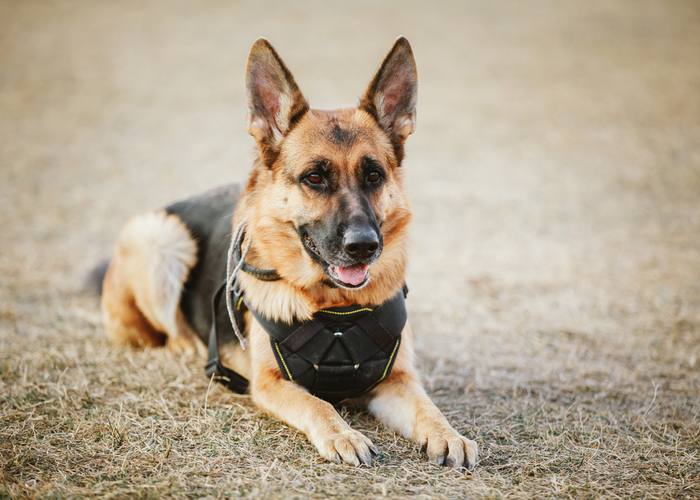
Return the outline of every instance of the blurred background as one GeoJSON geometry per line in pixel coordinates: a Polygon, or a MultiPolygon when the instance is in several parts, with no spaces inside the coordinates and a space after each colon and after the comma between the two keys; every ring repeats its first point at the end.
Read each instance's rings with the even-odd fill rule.
{"type": "Polygon", "coordinates": [[[700,3],[693,0],[381,2],[165,1],[0,1],[0,296],[5,324],[37,321],[38,330],[50,323],[58,304],[69,304],[91,266],[109,254],[119,228],[132,215],[222,184],[247,179],[254,142],[245,129],[244,70],[249,47],[261,35],[273,42],[313,107],[330,108],[354,105],[397,35],[406,35],[414,48],[420,80],[417,132],[408,140],[405,167],[414,213],[409,306],[421,350],[466,368],[456,376],[481,383],[477,366],[513,364],[524,379],[543,370],[542,358],[553,364],[547,370],[578,376],[638,377],[637,367],[680,324],[689,337],[663,370],[685,370],[697,367],[700,311],[700,3]]]}

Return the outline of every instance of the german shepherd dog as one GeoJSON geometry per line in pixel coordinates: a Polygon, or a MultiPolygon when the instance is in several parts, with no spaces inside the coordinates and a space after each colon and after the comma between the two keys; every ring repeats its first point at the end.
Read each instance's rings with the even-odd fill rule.
{"type": "Polygon", "coordinates": [[[219,328],[216,350],[222,365],[240,379],[260,409],[305,433],[324,458],[353,465],[370,464],[379,451],[366,436],[353,429],[338,415],[333,402],[363,407],[393,429],[418,443],[432,462],[462,469],[475,467],[478,445],[455,431],[425,393],[414,367],[414,347],[403,300],[407,259],[407,229],[411,216],[403,185],[404,142],[416,127],[417,71],[409,42],[400,36],[386,56],[357,106],[329,111],[310,108],[287,67],[267,40],[259,38],[252,47],[246,70],[247,128],[258,144],[252,172],[244,188],[233,184],[131,219],[121,231],[103,281],[101,304],[105,327],[112,342],[144,347],[164,345],[174,351],[206,353],[215,328],[219,328]],[[225,283],[225,296],[234,296],[233,313],[219,301],[220,316],[212,299],[225,283]],[[335,338],[350,342],[341,356],[352,360],[339,367],[334,364],[335,338]],[[276,334],[293,324],[299,327],[293,344],[276,334]],[[332,320],[357,317],[356,324],[337,326],[332,320]],[[348,382],[347,364],[359,373],[348,382]],[[387,304],[388,313],[371,316],[387,304]],[[237,322],[237,332],[223,332],[237,322]],[[352,384],[366,376],[359,389],[352,384]]]}

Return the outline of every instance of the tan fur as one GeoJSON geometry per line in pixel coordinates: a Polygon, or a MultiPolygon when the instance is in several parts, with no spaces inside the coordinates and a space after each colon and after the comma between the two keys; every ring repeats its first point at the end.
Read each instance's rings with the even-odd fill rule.
{"type": "MultiPolygon", "coordinates": [[[[246,260],[255,267],[278,270],[281,281],[262,281],[242,272],[239,280],[250,304],[266,317],[290,323],[294,317],[305,321],[321,308],[382,303],[392,297],[404,284],[407,261],[407,228],[412,216],[404,192],[402,168],[403,142],[415,127],[416,72],[408,41],[398,39],[364,94],[360,107],[326,111],[309,109],[292,76],[267,41],[258,40],[251,51],[246,78],[249,110],[248,128],[258,144],[259,154],[244,194],[235,213],[233,227],[245,220],[251,248],[246,260]],[[386,177],[380,189],[367,192],[375,218],[380,223],[384,246],[380,258],[370,268],[370,281],[359,290],[327,287],[324,269],[308,255],[295,228],[319,220],[339,207],[338,203],[353,203],[353,197],[343,195],[357,189],[363,158],[371,157],[384,167],[386,177]],[[317,196],[297,180],[318,157],[331,162],[338,187],[336,196],[317,196]],[[354,140],[341,140],[332,133],[337,126],[354,140]],[[404,88],[407,96],[396,95],[398,87],[404,88]]],[[[177,350],[203,350],[203,344],[194,338],[177,306],[180,290],[196,260],[196,244],[179,218],[155,211],[131,220],[121,233],[104,286],[103,308],[106,326],[111,339],[145,347],[164,343],[177,350]]],[[[249,379],[252,398],[262,410],[304,432],[325,458],[355,465],[371,463],[374,447],[369,439],[349,427],[332,406],[284,378],[271,349],[269,337],[249,312],[244,316],[250,347],[244,352],[238,344],[221,346],[222,363],[249,379]]],[[[475,465],[477,444],[459,435],[428,398],[415,371],[412,333],[407,323],[391,375],[368,394],[350,403],[366,407],[387,425],[423,446],[432,461],[458,467],[475,465]]]]}
{"type": "Polygon", "coordinates": [[[409,325],[407,324],[402,335],[403,342],[390,376],[368,395],[363,402],[373,414],[391,428],[399,432],[405,437],[413,440],[423,446],[430,460],[447,465],[458,466],[467,458],[469,463],[475,463],[477,458],[477,443],[458,434],[449,424],[437,407],[430,401],[419,380],[414,367],[414,359],[413,336],[409,325]]]}

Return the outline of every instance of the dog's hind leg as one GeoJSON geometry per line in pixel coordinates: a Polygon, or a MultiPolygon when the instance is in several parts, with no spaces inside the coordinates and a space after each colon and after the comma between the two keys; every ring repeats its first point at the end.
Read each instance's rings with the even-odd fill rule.
{"type": "Polygon", "coordinates": [[[122,230],[117,240],[115,251],[103,284],[102,305],[105,326],[112,341],[137,346],[154,346],[165,345],[175,351],[189,351],[204,352],[204,346],[187,325],[179,308],[180,295],[190,270],[197,261],[197,244],[179,217],[160,211],[146,213],[131,219],[122,230]]]}

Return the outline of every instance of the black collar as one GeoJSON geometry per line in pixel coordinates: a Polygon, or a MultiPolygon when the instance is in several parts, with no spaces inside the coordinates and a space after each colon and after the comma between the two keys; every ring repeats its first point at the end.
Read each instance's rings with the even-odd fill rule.
{"type": "MultiPolygon", "coordinates": [[[[244,261],[241,266],[241,270],[258,279],[264,281],[276,281],[281,279],[281,277],[276,270],[265,270],[257,268],[244,261]]],[[[245,237],[245,231],[241,229],[238,239],[234,245],[234,262],[238,262],[241,260],[242,250],[242,244],[245,237]]]]}

